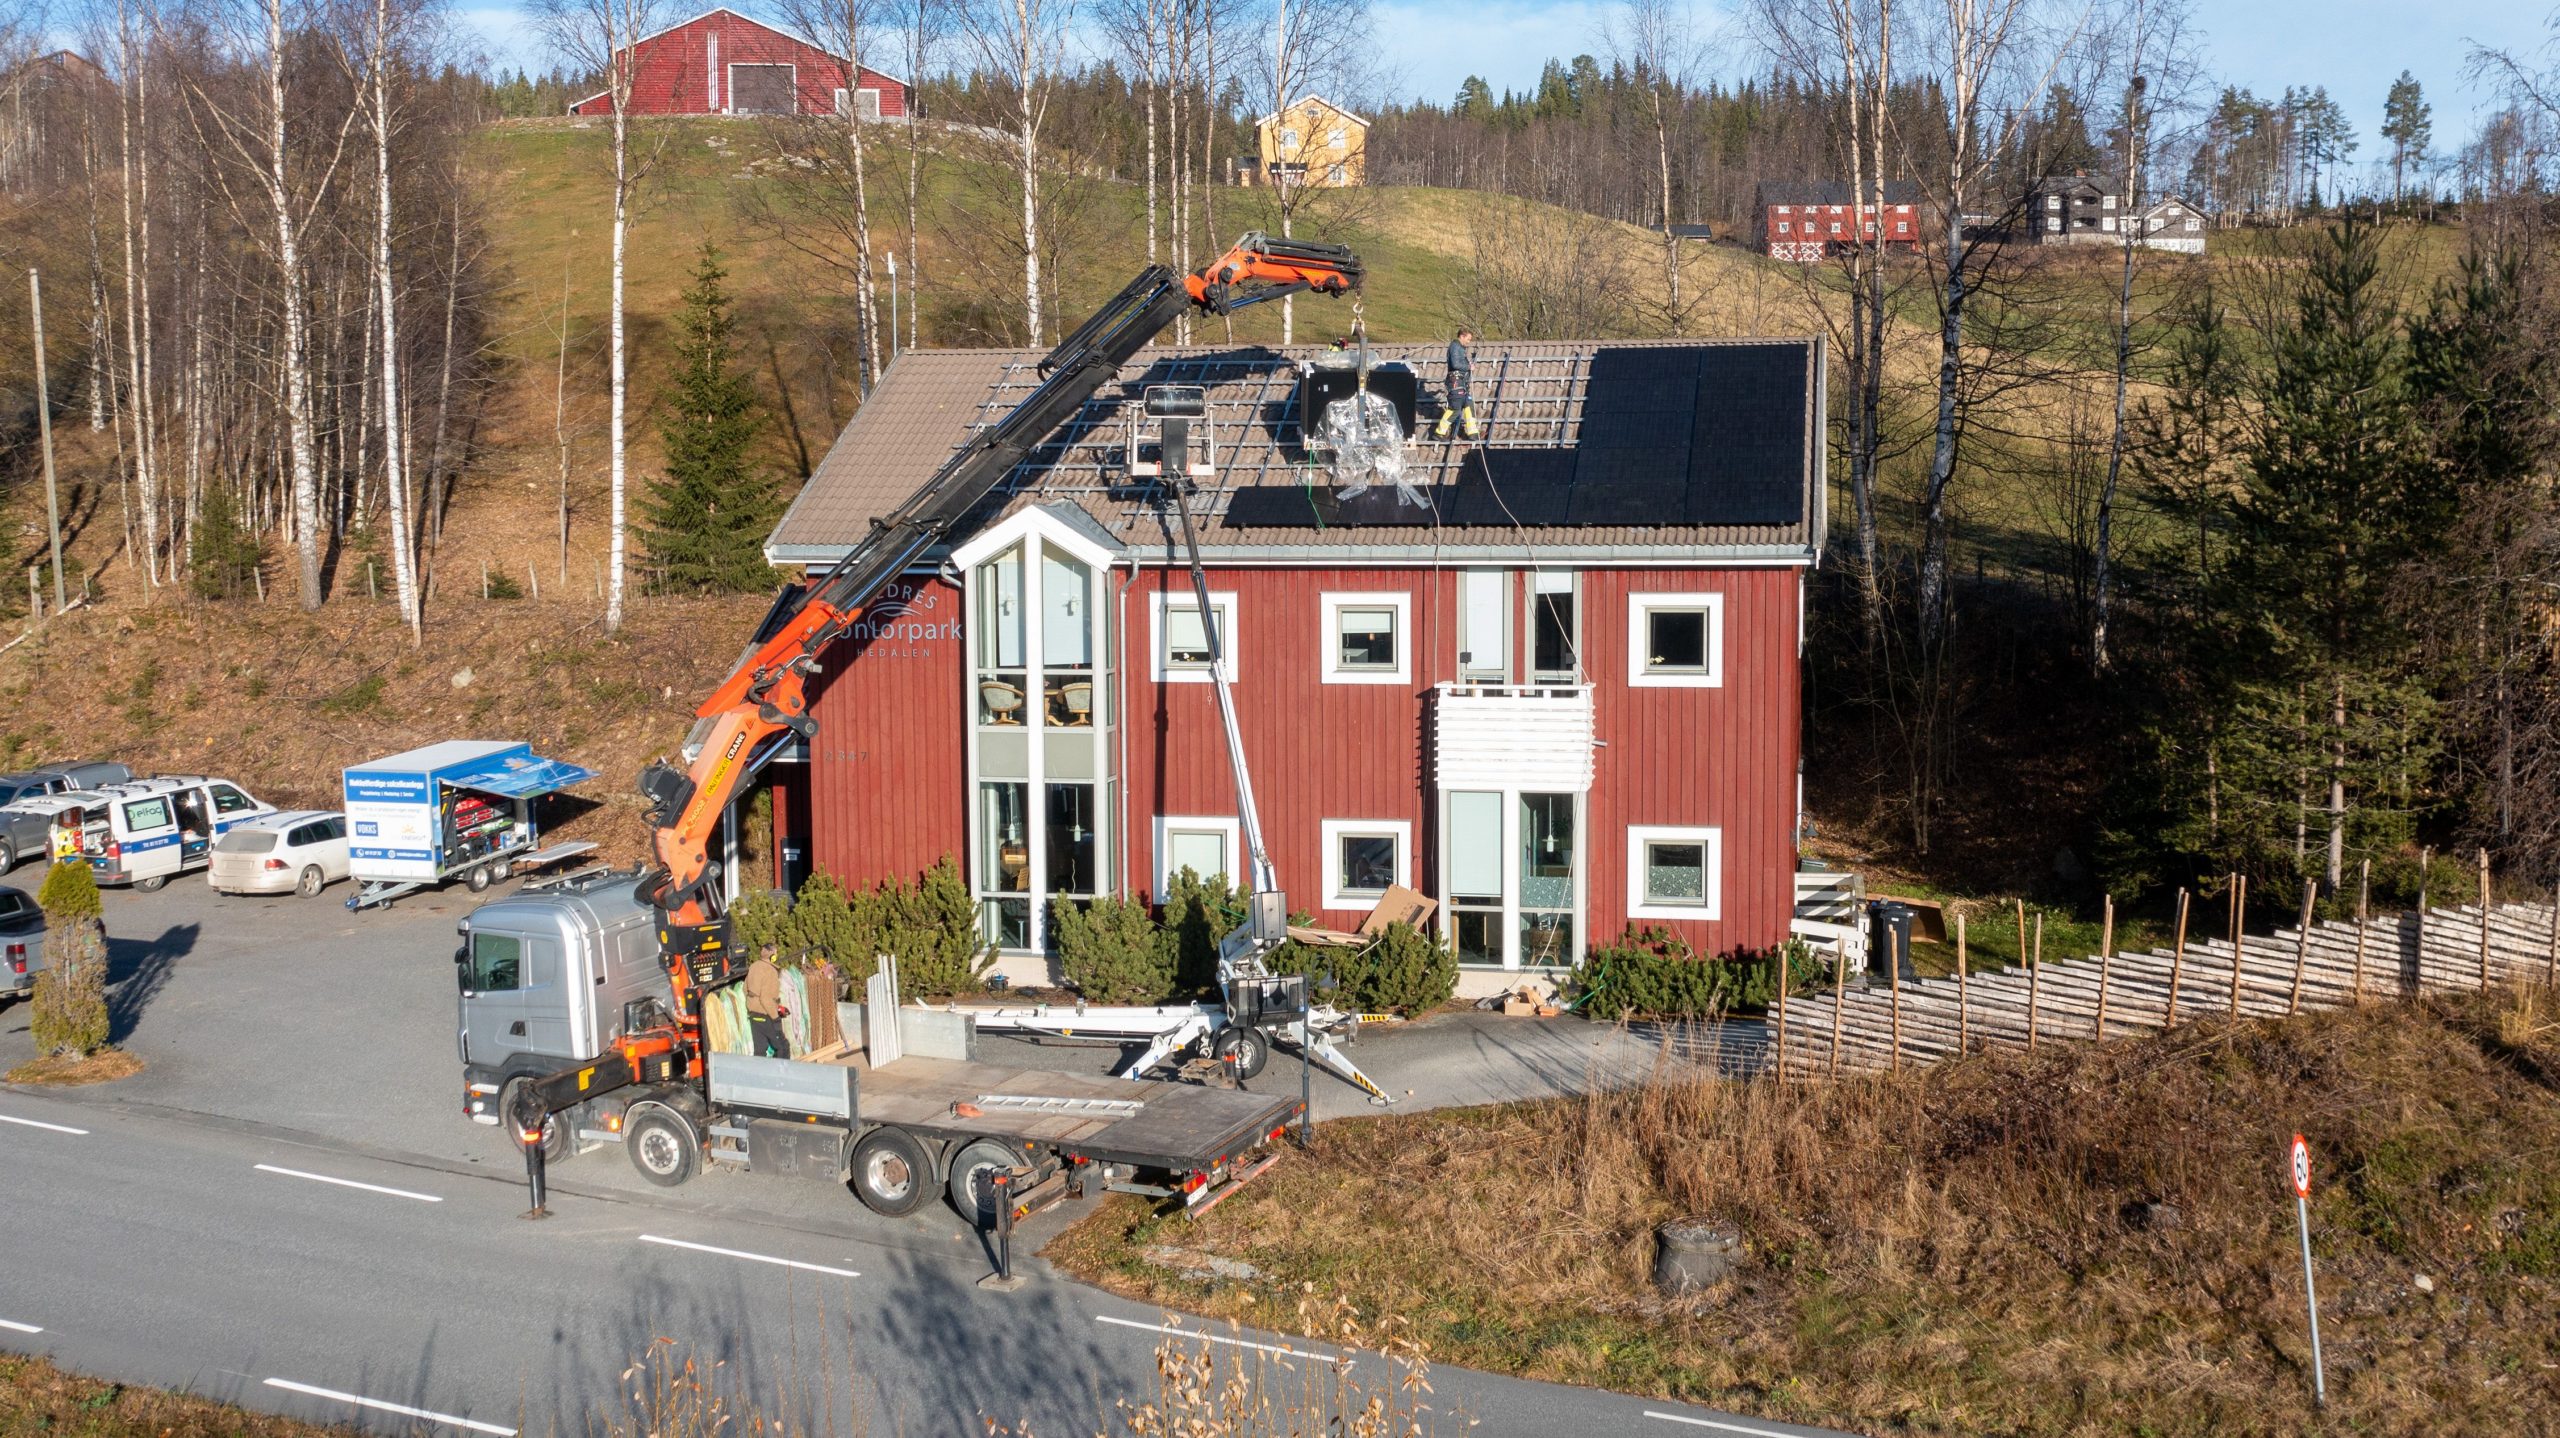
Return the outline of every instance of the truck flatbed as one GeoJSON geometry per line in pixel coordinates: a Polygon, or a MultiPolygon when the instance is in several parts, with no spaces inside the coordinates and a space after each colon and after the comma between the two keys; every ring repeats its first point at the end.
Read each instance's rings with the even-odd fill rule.
{"type": "Polygon", "coordinates": [[[909,1054],[875,1069],[860,1046],[832,1046],[792,1060],[715,1053],[711,1056],[713,1095],[739,1107],[762,1107],[741,1095],[751,1089],[772,1093],[805,1085],[811,1068],[851,1068],[856,1072],[855,1116],[862,1124],[887,1124],[951,1141],[991,1138],[1027,1143],[1094,1161],[1180,1170],[1210,1170],[1247,1152],[1298,1116],[1300,1100],[1173,1082],[1132,1083],[1125,1080],[909,1054]],[[965,1116],[955,1110],[965,1103],[978,1111],[965,1116]]]}

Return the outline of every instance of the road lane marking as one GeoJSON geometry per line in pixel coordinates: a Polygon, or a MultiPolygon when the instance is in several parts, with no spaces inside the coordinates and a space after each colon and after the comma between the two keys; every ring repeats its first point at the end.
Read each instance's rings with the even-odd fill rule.
{"type": "Polygon", "coordinates": [[[44,1330],[39,1326],[7,1320],[0,1320],[0,1329],[26,1334],[41,1334],[44,1330]]]}
{"type": "Polygon", "coordinates": [[[643,1242],[849,1278],[859,1278],[858,1272],[813,1263],[692,1242],[650,1234],[639,1235],[639,1241],[643,1242]]]}
{"type": "Polygon", "coordinates": [[[258,1164],[253,1167],[258,1171],[420,1201],[434,1203],[443,1201],[440,1196],[381,1186],[316,1173],[264,1164],[258,1164]]]}
{"type": "Polygon", "coordinates": [[[0,1114],[0,1122],[8,1123],[76,1136],[87,1136],[89,1131],[84,1129],[0,1114]]]}
{"type": "Polygon", "coordinates": [[[1798,1435],[1767,1428],[1647,1410],[1642,1415],[1651,1419],[1749,1436],[1749,1438],[1798,1438],[1798,1435]]]}
{"type": "Polygon", "coordinates": [[[462,1428],[503,1438],[515,1438],[517,1429],[484,1423],[456,1416],[393,1403],[273,1377],[263,1380],[266,1386],[462,1428]]]}
{"type": "Polygon", "coordinates": [[[1146,1323],[1097,1313],[1096,1321],[1100,1323],[1217,1343],[1285,1356],[1303,1357],[1320,1362],[1332,1362],[1334,1355],[1321,1349],[1268,1344],[1173,1326],[1146,1323]]]}

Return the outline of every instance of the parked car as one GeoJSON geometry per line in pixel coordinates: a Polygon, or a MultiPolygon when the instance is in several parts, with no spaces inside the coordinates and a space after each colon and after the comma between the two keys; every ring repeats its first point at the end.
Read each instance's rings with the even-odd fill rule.
{"type": "Polygon", "coordinates": [[[37,976],[44,968],[43,949],[47,925],[43,911],[27,893],[13,886],[0,885],[0,1004],[32,996],[37,976]]]}
{"type": "Polygon", "coordinates": [[[317,895],[327,884],[349,877],[349,858],[345,815],[326,811],[293,810],[266,814],[234,825],[214,842],[208,877],[211,888],[224,894],[269,894],[296,891],[306,896],[317,895]]]}
{"type": "Polygon", "coordinates": [[[14,773],[0,774],[0,872],[5,872],[23,859],[49,854],[50,832],[58,805],[29,806],[29,801],[131,780],[131,769],[118,762],[82,762],[44,766],[14,773]]]}

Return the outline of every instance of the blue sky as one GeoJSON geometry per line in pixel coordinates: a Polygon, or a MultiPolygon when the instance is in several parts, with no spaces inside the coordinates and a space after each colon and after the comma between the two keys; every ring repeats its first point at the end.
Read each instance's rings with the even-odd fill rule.
{"type": "MultiPolygon", "coordinates": [[[[2546,0],[2304,0],[2202,0],[2196,6],[2214,76],[2272,96],[2291,84],[2323,84],[2346,109],[2363,142],[2358,161],[2375,157],[2384,92],[2403,67],[2416,74],[2432,103],[2439,149],[2466,137],[2487,96],[2464,85],[2462,71],[2471,43],[2531,51],[2543,42],[2546,0]]],[[[1598,50],[1603,5],[1584,0],[1438,0],[1373,0],[1377,49],[1401,93],[1446,99],[1469,74],[1481,74],[1498,90],[1532,86],[1545,59],[1598,50]]],[[[513,8],[483,6],[457,12],[500,63],[541,66],[547,59],[538,41],[513,8]]]]}

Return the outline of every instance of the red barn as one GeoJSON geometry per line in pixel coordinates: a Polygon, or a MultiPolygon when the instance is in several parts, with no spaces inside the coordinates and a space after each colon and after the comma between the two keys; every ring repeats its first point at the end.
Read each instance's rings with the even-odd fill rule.
{"type": "MultiPolygon", "coordinates": [[[[638,115],[842,114],[847,103],[847,70],[858,73],[851,100],[865,117],[892,119],[906,116],[911,92],[906,82],[864,66],[855,65],[773,27],[726,9],[718,9],[642,38],[627,51],[634,69],[630,113],[638,115]]],[[[612,111],[610,90],[572,103],[571,114],[604,116],[612,111]]]]}
{"type": "MultiPolygon", "coordinates": [[[[818,867],[851,883],[911,878],[947,854],[961,862],[1014,981],[1050,983],[1048,906],[1098,895],[1161,894],[1172,871],[1244,873],[1236,806],[1209,674],[1205,622],[1224,635],[1268,844],[1293,907],[1350,928],[1396,883],[1431,894],[1474,993],[1565,965],[1632,926],[1664,925],[1710,955],[1786,939],[1798,856],[1803,581],[1825,540],[1819,341],[1481,344],[1473,370],[1483,443],[1411,445],[1417,506],[1388,488],[1346,499],[1300,460],[1301,362],[1271,349],[1158,348],[1102,392],[823,661],[815,741],[774,763],[777,882],[792,887],[818,867]],[[1138,401],[1151,384],[1202,385],[1209,399],[1209,462],[1192,501],[1212,593],[1204,624],[1162,487],[1128,463],[1154,444],[1138,401]]],[[[916,351],[899,355],[770,539],[768,557],[783,566],[827,566],[944,462],[964,436],[1025,397],[1038,380],[1036,351],[916,351]]],[[[1422,393],[1418,425],[1436,418],[1439,350],[1380,351],[1422,393]]]]}
{"type": "Polygon", "coordinates": [[[1881,215],[1871,196],[1851,194],[1852,186],[1837,181],[1758,186],[1755,192],[1753,211],[1754,246],[1772,258],[1810,262],[1881,233],[1884,246],[1916,249],[1919,242],[1918,188],[1910,181],[1887,181],[1883,188],[1881,215]]]}

